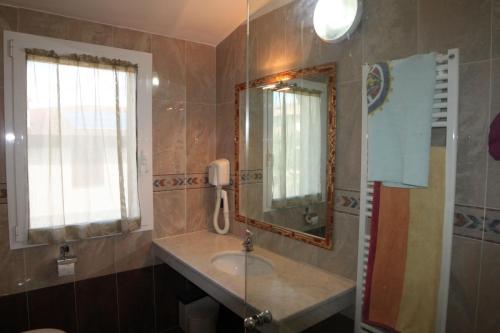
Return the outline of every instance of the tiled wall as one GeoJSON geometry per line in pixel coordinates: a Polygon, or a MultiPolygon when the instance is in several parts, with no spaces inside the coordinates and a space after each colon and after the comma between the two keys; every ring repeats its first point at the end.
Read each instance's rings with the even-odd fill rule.
{"type": "MultiPolygon", "coordinates": [[[[2,139],[0,146],[0,296],[19,293],[69,283],[78,288],[78,281],[129,271],[150,266],[154,263],[150,250],[152,239],[199,229],[207,228],[212,201],[212,192],[207,189],[206,166],[215,156],[215,47],[106,25],[77,20],[13,7],[0,6],[0,29],[15,31],[153,53],[153,70],[159,77],[160,85],[153,88],[153,115],[154,231],[139,232],[117,237],[110,237],[76,242],[71,245],[73,253],[78,257],[75,277],[58,278],[55,260],[59,253],[59,246],[43,246],[13,251],[9,250],[5,178],[4,147],[2,139]]],[[[3,132],[3,97],[0,101],[0,137],[3,132]]],[[[0,77],[0,90],[3,94],[3,77],[0,77]]],[[[4,64],[0,63],[0,75],[4,64]]]]}
{"type": "MultiPolygon", "coordinates": [[[[500,5],[500,0],[365,0],[362,22],[350,40],[337,44],[328,44],[319,40],[312,27],[312,14],[316,0],[298,0],[255,20],[250,24],[250,77],[254,78],[289,69],[336,61],[338,66],[337,95],[337,126],[336,203],[333,251],[326,251],[269,233],[258,233],[257,242],[276,251],[350,277],[355,278],[360,171],[361,103],[361,67],[363,63],[399,58],[430,51],[444,51],[449,48],[460,48],[460,93],[459,138],[455,223],[448,325],[448,332],[467,333],[500,332],[500,289],[495,286],[500,279],[500,163],[492,159],[487,152],[488,123],[500,112],[500,5]]],[[[234,153],[233,138],[227,134],[233,132],[234,100],[234,84],[245,81],[245,27],[240,27],[217,46],[217,124],[216,157],[232,157],[234,153]]],[[[243,226],[239,223],[232,228],[234,232],[240,234],[243,226]]]]}

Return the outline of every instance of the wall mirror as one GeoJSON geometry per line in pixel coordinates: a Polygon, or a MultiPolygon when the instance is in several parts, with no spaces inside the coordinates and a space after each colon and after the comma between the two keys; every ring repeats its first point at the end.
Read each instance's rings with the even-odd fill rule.
{"type": "Polygon", "coordinates": [[[236,130],[235,151],[235,204],[236,220],[263,229],[325,248],[332,248],[334,195],[335,145],[336,123],[336,67],[335,63],[279,73],[248,82],[248,90],[245,83],[235,85],[235,126],[236,130]],[[248,97],[248,110],[245,106],[248,97]]]}

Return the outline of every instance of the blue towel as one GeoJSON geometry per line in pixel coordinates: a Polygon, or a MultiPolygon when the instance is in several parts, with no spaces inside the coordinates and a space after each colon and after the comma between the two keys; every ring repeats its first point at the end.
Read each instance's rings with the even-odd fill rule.
{"type": "Polygon", "coordinates": [[[432,109],[434,98],[436,67],[434,54],[412,56],[408,58],[381,63],[370,66],[366,80],[367,87],[368,113],[368,181],[381,181],[387,186],[404,187],[408,188],[417,187],[426,187],[428,183],[430,147],[431,143],[432,109]]]}

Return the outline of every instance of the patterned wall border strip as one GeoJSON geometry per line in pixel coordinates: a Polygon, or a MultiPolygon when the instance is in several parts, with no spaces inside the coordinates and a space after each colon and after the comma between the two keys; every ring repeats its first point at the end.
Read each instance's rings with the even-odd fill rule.
{"type": "Polygon", "coordinates": [[[335,189],[335,211],[349,214],[354,215],[359,215],[360,201],[360,193],[357,191],[339,189],[335,189]]]}
{"type": "Polygon", "coordinates": [[[240,180],[240,184],[263,183],[263,170],[261,169],[254,169],[252,170],[240,170],[240,176],[239,174],[240,180]]]}
{"type": "Polygon", "coordinates": [[[0,183],[0,204],[6,204],[7,202],[7,184],[5,183],[0,183]]]}
{"type": "Polygon", "coordinates": [[[484,240],[495,243],[500,244],[500,210],[494,209],[486,209],[486,216],[485,216],[484,208],[480,207],[475,207],[460,205],[455,205],[454,222],[454,235],[457,235],[480,240],[483,239],[483,231],[484,233],[484,240]]]}
{"type": "Polygon", "coordinates": [[[208,180],[208,173],[193,173],[191,174],[180,174],[158,175],[153,177],[153,192],[167,191],[187,189],[206,188],[211,186],[208,180]]]}

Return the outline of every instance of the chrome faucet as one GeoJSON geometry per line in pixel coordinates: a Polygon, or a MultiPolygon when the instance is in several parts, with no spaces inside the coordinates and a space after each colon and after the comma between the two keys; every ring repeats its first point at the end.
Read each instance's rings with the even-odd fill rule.
{"type": "Polygon", "coordinates": [[[249,230],[247,228],[245,232],[246,236],[242,244],[245,252],[249,252],[253,251],[253,233],[249,230]]]}

